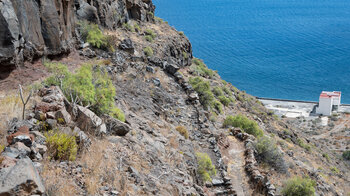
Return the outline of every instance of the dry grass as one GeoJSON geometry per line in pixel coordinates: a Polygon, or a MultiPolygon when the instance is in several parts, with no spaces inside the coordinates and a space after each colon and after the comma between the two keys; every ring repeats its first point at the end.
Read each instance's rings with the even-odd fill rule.
{"type": "Polygon", "coordinates": [[[42,171],[41,176],[45,184],[46,190],[46,194],[49,196],[60,196],[73,195],[77,195],[77,190],[72,179],[68,178],[63,175],[63,171],[61,168],[52,166],[49,162],[47,162],[43,164],[44,166],[42,171]]]}

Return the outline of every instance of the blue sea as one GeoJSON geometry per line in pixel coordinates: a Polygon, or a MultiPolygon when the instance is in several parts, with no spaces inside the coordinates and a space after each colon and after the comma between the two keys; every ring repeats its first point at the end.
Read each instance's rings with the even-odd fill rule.
{"type": "Polygon", "coordinates": [[[185,33],[192,43],[194,56],[203,59],[210,69],[217,70],[223,79],[250,94],[261,97],[317,101],[321,90],[342,91],[342,103],[350,103],[350,0],[152,0],[156,6],[156,15],[167,21],[178,30],[185,33]]]}

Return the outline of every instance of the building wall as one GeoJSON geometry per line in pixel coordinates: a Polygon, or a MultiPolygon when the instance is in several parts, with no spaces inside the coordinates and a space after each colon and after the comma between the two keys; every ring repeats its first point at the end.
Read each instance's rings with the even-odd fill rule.
{"type": "Polygon", "coordinates": [[[316,109],[316,113],[329,116],[332,112],[333,100],[332,98],[320,98],[319,101],[319,105],[316,109]]]}

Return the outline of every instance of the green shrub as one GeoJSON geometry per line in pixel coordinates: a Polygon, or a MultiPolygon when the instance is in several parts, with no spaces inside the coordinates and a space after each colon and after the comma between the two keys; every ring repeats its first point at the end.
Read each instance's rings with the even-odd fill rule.
{"type": "Polygon", "coordinates": [[[330,158],[328,154],[327,153],[323,153],[322,155],[325,159],[326,158],[327,161],[330,161],[330,158]]]}
{"type": "Polygon", "coordinates": [[[219,96],[224,96],[224,92],[223,91],[220,87],[217,86],[213,88],[212,91],[214,94],[214,95],[218,97],[219,96]]]}
{"type": "Polygon", "coordinates": [[[340,170],[336,167],[331,167],[331,169],[332,173],[337,174],[341,173],[340,172],[340,170]]]}
{"type": "Polygon", "coordinates": [[[4,151],[5,147],[5,146],[0,144],[0,154],[4,151]]]}
{"type": "Polygon", "coordinates": [[[257,137],[263,136],[263,132],[255,121],[251,120],[246,117],[242,115],[238,115],[234,116],[228,116],[224,121],[223,126],[226,127],[231,127],[229,126],[238,127],[240,128],[244,131],[248,133],[257,137]]]}
{"type": "Polygon", "coordinates": [[[46,133],[45,134],[47,145],[48,150],[47,151],[50,157],[56,160],[65,160],[74,161],[76,158],[78,147],[76,143],[76,139],[75,136],[71,136],[64,133],[61,133],[50,131],[46,133]]]}
{"type": "Polygon", "coordinates": [[[265,136],[257,138],[259,139],[254,143],[254,147],[257,153],[257,158],[258,160],[268,164],[275,168],[277,171],[286,172],[287,168],[284,160],[282,155],[277,146],[275,141],[265,136]]]}
{"type": "Polygon", "coordinates": [[[208,154],[204,153],[196,153],[196,155],[198,166],[198,173],[199,173],[201,177],[204,182],[211,181],[211,177],[215,175],[216,175],[216,171],[215,167],[212,163],[212,161],[208,154]]]}
{"type": "Polygon", "coordinates": [[[143,50],[145,55],[148,56],[153,56],[153,49],[152,48],[148,46],[149,47],[144,48],[143,50]]]}
{"type": "Polygon", "coordinates": [[[179,133],[185,137],[185,139],[188,139],[189,138],[189,134],[187,129],[185,129],[187,128],[183,126],[179,126],[177,127],[176,128],[176,129],[179,133]]]}
{"type": "Polygon", "coordinates": [[[183,54],[184,59],[188,59],[188,56],[186,52],[184,51],[182,51],[182,56],[183,54]]]}
{"type": "Polygon", "coordinates": [[[231,90],[227,87],[225,85],[223,88],[222,86],[222,90],[228,95],[231,96],[232,94],[231,90]]]}
{"type": "Polygon", "coordinates": [[[148,35],[146,35],[145,38],[148,42],[153,42],[153,40],[152,36],[148,35]]]}
{"type": "Polygon", "coordinates": [[[219,96],[218,98],[221,103],[225,106],[227,106],[231,103],[231,99],[224,96],[219,96]]]}
{"type": "Polygon", "coordinates": [[[200,77],[196,77],[194,78],[190,78],[189,82],[197,93],[198,93],[200,102],[203,106],[203,107],[207,109],[211,106],[213,105],[213,100],[214,102],[215,98],[213,94],[210,90],[210,85],[209,81],[205,81],[201,78],[200,77]]]}
{"type": "Polygon", "coordinates": [[[290,179],[284,184],[282,191],[283,196],[314,196],[315,194],[315,190],[316,182],[308,178],[295,177],[290,179]]]}
{"type": "Polygon", "coordinates": [[[214,107],[216,111],[220,114],[224,113],[223,112],[223,107],[221,103],[222,102],[220,102],[216,100],[214,100],[213,103],[213,109],[214,107]]]}
{"type": "Polygon", "coordinates": [[[184,36],[184,32],[182,31],[180,31],[178,32],[180,36],[184,36]]]}
{"type": "Polygon", "coordinates": [[[196,58],[193,59],[193,64],[191,65],[191,69],[195,75],[206,77],[213,78],[216,74],[216,72],[207,68],[207,67],[203,62],[196,58]]]}
{"type": "Polygon", "coordinates": [[[345,160],[350,160],[350,150],[343,152],[343,154],[342,155],[345,160]]]}
{"type": "Polygon", "coordinates": [[[311,146],[304,143],[304,141],[300,138],[297,139],[297,144],[301,147],[307,150],[307,151],[311,151],[311,146]]]}
{"type": "Polygon", "coordinates": [[[145,32],[145,34],[150,36],[154,39],[158,36],[153,32],[154,31],[150,29],[146,29],[145,32]]]}
{"type": "Polygon", "coordinates": [[[116,91],[111,79],[103,67],[98,65],[86,64],[81,66],[74,74],[69,72],[66,66],[62,64],[46,63],[46,67],[50,70],[52,70],[53,75],[44,82],[48,85],[57,85],[61,87],[64,93],[68,100],[78,99],[80,104],[84,106],[89,105],[91,110],[97,114],[97,115],[108,114],[122,121],[126,121],[123,112],[115,106],[114,98],[116,94],[115,90],[116,91]]]}
{"type": "Polygon", "coordinates": [[[107,38],[102,32],[99,28],[97,24],[91,24],[91,27],[93,27],[89,30],[86,41],[93,46],[99,48],[106,48],[108,44],[107,39],[107,38]]]}
{"type": "Polygon", "coordinates": [[[151,17],[152,18],[154,18],[154,13],[152,12],[147,12],[147,15],[151,17]]]}
{"type": "Polygon", "coordinates": [[[128,23],[124,23],[122,26],[123,28],[129,31],[134,32],[135,30],[133,26],[132,25],[128,23]]]}
{"type": "Polygon", "coordinates": [[[135,31],[140,32],[141,32],[141,29],[139,25],[137,24],[135,24],[134,27],[135,31]]]}

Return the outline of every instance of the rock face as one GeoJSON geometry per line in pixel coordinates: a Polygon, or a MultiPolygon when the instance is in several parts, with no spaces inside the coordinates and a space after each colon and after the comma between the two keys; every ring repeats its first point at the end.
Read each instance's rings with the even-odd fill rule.
{"type": "Polygon", "coordinates": [[[21,65],[25,61],[32,61],[44,55],[49,56],[55,56],[68,53],[74,48],[76,40],[76,31],[75,26],[76,18],[83,20],[87,20],[101,25],[109,29],[113,29],[127,22],[131,19],[142,21],[152,21],[155,8],[151,0],[54,0],[28,0],[24,1],[12,0],[2,0],[0,3],[0,72],[8,72],[15,68],[15,65],[21,65]]]}
{"type": "Polygon", "coordinates": [[[19,159],[15,165],[11,167],[4,168],[0,170],[0,195],[35,195],[33,194],[41,195],[45,192],[45,188],[42,183],[42,182],[38,173],[33,165],[32,161],[28,157],[23,159],[19,159]]]}
{"type": "Polygon", "coordinates": [[[0,64],[1,62],[0,71],[4,70],[7,65],[7,69],[15,64],[20,65],[26,60],[30,61],[43,55],[57,55],[69,52],[73,46],[73,34],[75,21],[74,16],[73,1],[59,0],[41,0],[37,1],[33,0],[22,1],[12,0],[5,0],[0,2],[0,64]]]}

